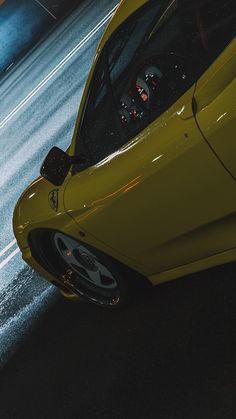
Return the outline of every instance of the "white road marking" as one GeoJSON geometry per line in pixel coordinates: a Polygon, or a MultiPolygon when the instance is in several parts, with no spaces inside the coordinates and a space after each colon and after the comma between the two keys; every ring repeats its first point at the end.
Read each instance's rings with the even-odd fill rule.
{"type": "Polygon", "coordinates": [[[20,252],[20,250],[21,249],[17,248],[10,254],[9,254],[7,258],[3,260],[0,264],[0,271],[14,256],[20,252]]]}
{"type": "Polygon", "coordinates": [[[12,64],[11,62],[5,70],[5,72],[9,71],[14,65],[15,64],[13,61],[12,64]]]}
{"type": "MultiPolygon", "coordinates": [[[[0,124],[0,128],[3,128],[7,122],[9,122],[18,111],[30,100],[66,63],[72,58],[75,53],[79,51],[88,41],[110,18],[116,9],[118,5],[118,3],[81,41],[73,48],[55,68],[35,87],[10,113],[7,117],[6,116],[0,124]]],[[[0,270],[17,254],[20,252],[20,249],[17,247],[13,252],[8,255],[6,259],[3,260],[0,264],[0,270]]],[[[2,250],[0,252],[0,257],[4,255],[16,242],[15,238],[2,250]]]]}
{"type": "Polygon", "coordinates": [[[50,71],[48,75],[24,98],[4,119],[0,122],[0,128],[2,128],[22,109],[42,88],[75,54],[89,41],[89,39],[93,37],[96,33],[110,18],[118,5],[117,5],[88,33],[71,51],[70,51],[54,69],[50,71]]]}
{"type": "Polygon", "coordinates": [[[57,20],[57,17],[50,12],[50,10],[45,7],[39,0],[35,0],[35,2],[39,4],[48,14],[56,20],[57,20]]]}
{"type": "Polygon", "coordinates": [[[4,255],[16,242],[16,239],[15,239],[11,241],[4,249],[0,251],[0,257],[4,255]]]}

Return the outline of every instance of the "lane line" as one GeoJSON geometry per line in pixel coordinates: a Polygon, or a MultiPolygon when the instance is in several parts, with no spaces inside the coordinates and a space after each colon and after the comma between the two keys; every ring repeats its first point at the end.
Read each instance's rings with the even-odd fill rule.
{"type": "Polygon", "coordinates": [[[0,263],[0,271],[14,256],[20,252],[20,249],[18,248],[16,248],[7,258],[0,263]]]}
{"type": "Polygon", "coordinates": [[[57,20],[57,17],[51,13],[49,9],[45,8],[47,7],[43,5],[39,0],[35,0],[35,2],[39,4],[48,14],[56,20],[57,20]]]}
{"type": "MultiPolygon", "coordinates": [[[[95,35],[98,30],[108,21],[118,6],[118,3],[89,33],[64,57],[64,58],[30,93],[12,110],[8,116],[6,116],[0,124],[0,128],[3,128],[13,117],[22,107],[26,105],[42,87],[62,68],[81,48],[88,42],[91,37],[95,35]]],[[[0,270],[16,255],[20,252],[20,249],[17,247],[13,252],[8,255],[6,259],[3,260],[0,264],[0,270]]],[[[16,242],[15,238],[3,249],[0,252],[0,257],[4,255],[16,242]]]]}
{"type": "Polygon", "coordinates": [[[89,32],[63,59],[56,65],[56,66],[53,70],[52,69],[37,86],[17,105],[0,123],[0,129],[4,127],[27,103],[37,94],[39,90],[41,90],[44,85],[48,83],[51,78],[75,55],[96,33],[110,18],[117,7],[118,3],[90,32],[89,32]]]}
{"type": "Polygon", "coordinates": [[[10,63],[6,69],[4,71],[6,72],[10,70],[14,65],[16,63],[13,62],[11,63],[10,63]]]}
{"type": "Polygon", "coordinates": [[[4,255],[16,242],[16,239],[15,239],[11,241],[4,249],[0,251],[0,257],[4,255]]]}

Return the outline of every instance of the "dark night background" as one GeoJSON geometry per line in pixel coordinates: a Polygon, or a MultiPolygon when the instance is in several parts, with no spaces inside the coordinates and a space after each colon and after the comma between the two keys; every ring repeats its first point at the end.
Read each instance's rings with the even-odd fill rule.
{"type": "Polygon", "coordinates": [[[182,418],[234,419],[236,412],[235,400],[236,382],[236,358],[235,263],[221,268],[213,269],[162,285],[139,296],[131,306],[121,311],[104,310],[83,301],[79,303],[66,301],[58,296],[49,311],[44,314],[13,357],[1,372],[0,392],[1,396],[0,418],[127,418],[131,417],[173,419],[182,418]]]}

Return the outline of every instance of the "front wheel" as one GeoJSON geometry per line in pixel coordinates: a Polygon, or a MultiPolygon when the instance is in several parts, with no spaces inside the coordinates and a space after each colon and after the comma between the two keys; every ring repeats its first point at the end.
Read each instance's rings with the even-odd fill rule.
{"type": "Polygon", "coordinates": [[[112,308],[119,307],[127,303],[129,295],[128,287],[124,277],[129,274],[125,267],[99,251],[88,246],[60,232],[55,232],[52,237],[52,243],[56,252],[59,257],[62,272],[60,277],[66,287],[70,289],[73,293],[82,295],[92,302],[102,306],[112,308]]]}

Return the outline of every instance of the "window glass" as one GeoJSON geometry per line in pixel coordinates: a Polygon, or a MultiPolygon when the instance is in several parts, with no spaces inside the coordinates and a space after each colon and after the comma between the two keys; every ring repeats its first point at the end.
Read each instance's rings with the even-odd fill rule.
{"type": "Polygon", "coordinates": [[[90,164],[95,164],[116,150],[145,127],[179,98],[198,79],[235,35],[235,0],[164,0],[156,2],[149,3],[121,25],[111,37],[101,54],[95,71],[84,112],[84,116],[79,129],[79,140],[84,146],[90,158],[90,164]]]}
{"type": "Polygon", "coordinates": [[[191,65],[191,71],[193,72],[195,79],[199,78],[202,74],[217,57],[231,40],[234,38],[236,29],[236,0],[184,0],[181,8],[180,8],[180,17],[186,41],[186,48],[191,65]]]}
{"type": "Polygon", "coordinates": [[[109,91],[109,84],[107,83],[106,58],[106,54],[103,53],[100,60],[93,82],[93,89],[91,89],[85,114],[81,134],[84,147],[89,156],[90,163],[93,164],[102,159],[104,156],[109,154],[114,148],[118,148],[120,145],[120,138],[118,125],[115,121],[116,116],[111,95],[109,91]]]}
{"type": "MultiPolygon", "coordinates": [[[[144,36],[153,20],[153,7],[149,7],[145,9],[145,13],[140,14],[136,19],[134,18],[125,25],[121,29],[110,45],[104,48],[99,60],[94,75],[82,126],[80,134],[84,147],[87,151],[90,157],[90,163],[94,164],[102,159],[124,144],[126,140],[119,118],[116,106],[114,102],[112,87],[107,62],[109,54],[109,62],[110,68],[115,74],[117,79],[121,74],[123,67],[126,67],[132,60],[144,36]]],[[[160,9],[160,3],[154,7],[154,10],[160,9]]]]}
{"type": "MultiPolygon", "coordinates": [[[[215,59],[234,36],[236,25],[234,8],[235,10],[234,0],[227,0],[223,1],[217,0],[171,0],[161,15],[157,15],[154,25],[131,61],[126,59],[126,65],[120,66],[121,58],[116,60],[116,64],[110,67],[110,75],[114,96],[120,119],[127,140],[131,138],[172,105],[184,92],[190,88],[215,59]],[[115,67],[122,68],[122,71],[117,71],[115,67]]],[[[123,55],[127,52],[123,49],[123,55]]]]}
{"type": "Polygon", "coordinates": [[[194,78],[189,68],[185,48],[185,42],[178,12],[178,1],[172,1],[168,8],[157,18],[154,26],[139,49],[134,59],[120,72],[118,78],[111,68],[110,75],[112,82],[113,91],[121,123],[127,139],[132,137],[165,110],[193,84],[194,78]]]}

